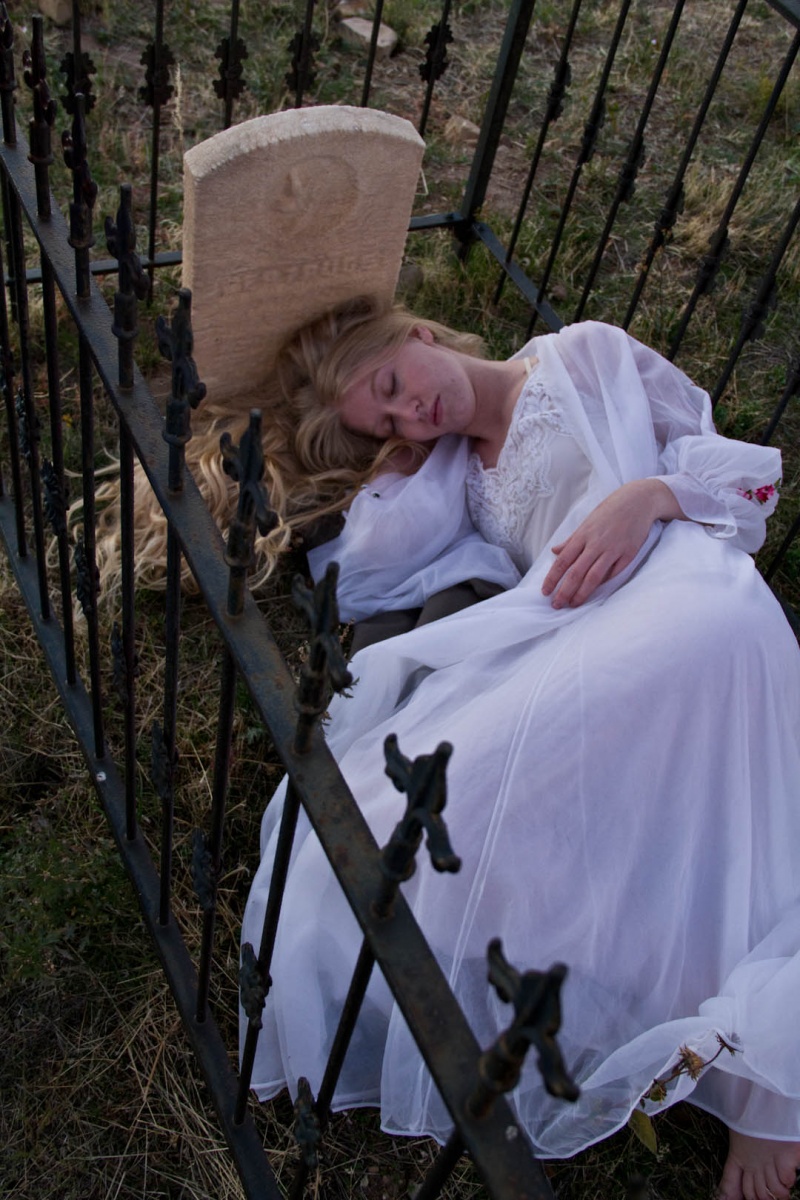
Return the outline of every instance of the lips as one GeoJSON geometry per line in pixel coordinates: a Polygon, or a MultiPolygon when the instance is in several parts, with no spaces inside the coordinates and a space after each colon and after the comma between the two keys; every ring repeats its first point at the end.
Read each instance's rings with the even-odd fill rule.
{"type": "Polygon", "coordinates": [[[441,407],[440,398],[437,396],[432,409],[431,416],[431,423],[436,427],[438,427],[441,421],[441,407]]]}

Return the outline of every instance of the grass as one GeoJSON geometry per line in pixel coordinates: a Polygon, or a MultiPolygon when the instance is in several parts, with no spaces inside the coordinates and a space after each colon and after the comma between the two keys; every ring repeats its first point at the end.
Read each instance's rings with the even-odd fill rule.
{"type": "MultiPolygon", "coordinates": [[[[0,1192],[29,1200],[44,1195],[70,1200],[155,1198],[238,1200],[242,1193],[101,813],[5,567],[0,563],[0,694],[13,717],[0,733],[0,897],[6,917],[0,937],[4,977],[0,985],[2,1138],[9,1150],[0,1163],[0,1192]]],[[[687,176],[685,208],[671,241],[658,257],[631,331],[663,349],[727,197],[789,37],[767,5],[751,5],[709,120],[710,132],[687,176]]],[[[679,363],[702,383],[712,382],[767,258],[800,173],[800,91],[795,70],[770,124],[753,175],[731,223],[732,245],[713,296],[703,298],[679,363]]],[[[706,48],[721,38],[731,5],[687,4],[634,195],[622,208],[586,315],[618,322],[676,160],[679,133],[692,119],[705,83],[706,48]]],[[[90,128],[92,170],[99,185],[96,253],[104,255],[98,217],[116,211],[118,183],[133,179],[137,221],[144,226],[151,143],[149,114],[139,103],[141,49],[151,36],[149,5],[105,1],[87,7],[86,47],[95,61],[99,103],[90,128]]],[[[656,1121],[657,1156],[627,1130],[569,1162],[547,1166],[560,1200],[702,1200],[710,1196],[722,1162],[724,1139],[720,1125],[684,1105],[656,1121]]],[[[551,290],[565,316],[573,309],[614,189],[614,159],[626,146],[669,18],[670,5],[658,1],[641,8],[622,44],[597,152],[583,172],[565,246],[556,261],[551,290]]],[[[220,127],[220,105],[209,82],[219,68],[213,52],[226,30],[226,4],[219,0],[179,0],[169,5],[165,35],[179,64],[162,124],[159,250],[181,245],[181,152],[220,127]]],[[[424,182],[415,211],[436,212],[458,205],[470,154],[446,135],[450,115],[480,121],[507,7],[498,0],[465,0],[454,6],[451,65],[438,86],[428,131],[424,182]]],[[[180,700],[180,802],[176,832],[176,914],[195,948],[197,907],[187,873],[192,831],[207,821],[218,667],[217,637],[200,604],[187,602],[180,700]]],[[[257,859],[258,821],[281,770],[244,694],[237,708],[228,826],[230,845],[220,918],[220,968],[213,1006],[227,1037],[233,1039],[239,916],[257,859]]],[[[586,0],[571,58],[574,78],[561,117],[553,123],[528,207],[517,256],[535,278],[544,265],[613,22],[614,5],[586,0]]],[[[529,314],[509,287],[496,305],[497,267],[479,247],[461,267],[444,233],[410,237],[406,257],[423,268],[423,285],[412,301],[419,312],[484,333],[491,354],[505,356],[519,345],[529,314]]],[[[328,1200],[398,1200],[411,1194],[436,1151],[430,1143],[386,1138],[372,1112],[337,1115],[308,1194],[328,1200]]],[[[540,0],[483,214],[502,237],[508,235],[560,45],[565,5],[540,0]]],[[[738,367],[717,418],[735,436],[756,437],[765,419],[765,397],[778,395],[795,338],[800,262],[796,239],[778,279],[778,306],[738,367]]],[[[299,22],[294,4],[242,4],[240,32],[251,50],[237,120],[286,105],[286,48],[299,22]]],[[[416,121],[420,108],[418,67],[437,6],[420,0],[386,0],[385,16],[402,37],[402,53],[375,66],[375,104],[416,121]]],[[[141,826],[155,848],[159,820],[146,782],[149,725],[158,712],[164,633],[159,597],[143,597],[139,611],[141,826]]],[[[320,13],[316,95],[322,103],[357,99],[358,55],[341,47],[333,20],[320,13]]],[[[303,656],[304,633],[289,602],[289,571],[275,579],[259,600],[292,666],[303,656]]],[[[284,1096],[255,1114],[278,1176],[288,1183],[295,1158],[284,1096]]],[[[78,467],[79,446],[70,338],[62,346],[68,464],[78,467]]],[[[800,462],[793,448],[786,458],[784,497],[772,543],[798,510],[800,462]]],[[[70,44],[67,33],[46,26],[51,91],[60,93],[56,65],[70,44]]],[[[445,1193],[454,1200],[486,1195],[466,1160],[445,1193]]],[[[157,281],[154,311],[167,310],[179,278],[165,273],[157,281]]],[[[141,364],[154,373],[160,363],[149,327],[139,342],[141,364]]],[[[101,461],[115,424],[100,398],[101,461]]],[[[800,592],[800,550],[785,570],[786,590],[800,592]]],[[[789,414],[781,441],[788,448],[800,445],[797,417],[789,414]]],[[[54,189],[66,196],[66,174],[56,154],[54,189]]],[[[35,288],[31,300],[34,332],[42,328],[35,288]]],[[[116,749],[122,734],[114,716],[108,736],[116,749]]]]}

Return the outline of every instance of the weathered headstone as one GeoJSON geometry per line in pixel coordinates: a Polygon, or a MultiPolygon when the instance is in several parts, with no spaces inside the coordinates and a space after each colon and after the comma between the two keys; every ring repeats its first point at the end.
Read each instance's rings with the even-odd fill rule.
{"type": "Polygon", "coordinates": [[[277,348],[289,332],[347,298],[366,292],[392,298],[400,269],[424,145],[409,122],[378,111],[344,106],[297,109],[250,120],[220,133],[189,150],[185,156],[183,278],[193,295],[194,358],[212,399],[254,392],[270,369],[277,348]]]}

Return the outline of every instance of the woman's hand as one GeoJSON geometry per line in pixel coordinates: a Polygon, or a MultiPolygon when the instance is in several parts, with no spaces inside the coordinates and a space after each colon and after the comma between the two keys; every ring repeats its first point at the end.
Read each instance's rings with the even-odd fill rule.
{"type": "Polygon", "coordinates": [[[555,593],[553,607],[577,607],[586,601],[600,584],[614,577],[632,562],[647,537],[653,523],[657,520],[686,519],[669,487],[658,479],[646,479],[627,483],[612,493],[597,506],[565,542],[551,548],[556,558],[544,581],[542,591],[547,596],[555,593]]]}

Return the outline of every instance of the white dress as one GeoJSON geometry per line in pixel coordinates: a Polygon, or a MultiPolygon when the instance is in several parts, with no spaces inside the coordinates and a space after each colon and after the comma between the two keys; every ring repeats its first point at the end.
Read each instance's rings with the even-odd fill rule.
{"type": "MultiPolygon", "coordinates": [[[[379,844],[386,843],[404,803],[384,774],[383,739],[392,731],[409,758],[451,741],[446,820],[462,872],[444,877],[421,865],[403,890],[483,1046],[508,1024],[509,1012],[486,984],[485,951],[494,936],[519,970],[567,963],[560,1046],[582,1093],[574,1106],[547,1097],[531,1055],[511,1101],[541,1157],[567,1157],[617,1130],[657,1078],[670,1074],[689,1048],[705,1063],[729,1045],[696,1079],[686,1070],[645,1103],[649,1113],[687,1097],[743,1133],[800,1141],[800,738],[800,651],[778,605],[747,553],[760,545],[780,469],[777,451],[728,441],[714,433],[707,397],[673,366],[614,328],[587,322],[536,340],[522,351],[540,359],[522,392],[498,467],[485,471],[460,438],[442,439],[417,476],[378,480],[353,504],[342,538],[315,556],[316,573],[334,556],[341,562],[344,615],[364,616],[390,593],[395,607],[409,606],[454,579],[482,575],[519,583],[501,595],[446,619],[366,649],[354,659],[355,693],[332,704],[329,742],[379,844]],[[555,610],[540,590],[556,544],[607,494],[626,480],[658,475],[671,487],[690,521],[655,526],[635,563],[579,609],[555,610]]],[[[309,825],[301,818],[252,1083],[262,1099],[307,1075],[316,1093],[361,937],[309,825]]],[[[447,1137],[450,1120],[381,977],[375,973],[363,1022],[348,1055],[334,1107],[379,1104],[387,1132],[447,1137]]],[[[280,807],[279,796],[266,809],[261,862],[245,913],[243,939],[258,946],[280,807]]]]}

